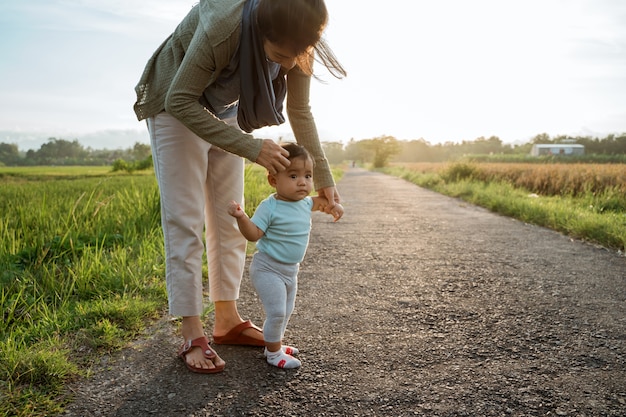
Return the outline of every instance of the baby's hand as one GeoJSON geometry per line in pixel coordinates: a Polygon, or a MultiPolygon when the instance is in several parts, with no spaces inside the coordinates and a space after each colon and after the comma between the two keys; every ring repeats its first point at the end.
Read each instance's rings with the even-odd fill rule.
{"type": "Polygon", "coordinates": [[[236,218],[242,217],[245,213],[242,209],[240,205],[240,204],[235,201],[231,201],[228,205],[228,214],[236,218]]]}
{"type": "Polygon", "coordinates": [[[334,222],[338,221],[343,215],[344,214],[344,210],[342,205],[338,203],[330,210],[330,214],[334,217],[334,222]]]}

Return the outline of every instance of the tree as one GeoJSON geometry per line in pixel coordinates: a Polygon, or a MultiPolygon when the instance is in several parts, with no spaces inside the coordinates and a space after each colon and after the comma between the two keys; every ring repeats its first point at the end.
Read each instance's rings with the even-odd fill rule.
{"type": "Polygon", "coordinates": [[[131,152],[133,160],[144,160],[150,156],[151,156],[151,148],[149,144],[143,144],[139,142],[135,142],[135,143],[131,152]]]}
{"type": "Polygon", "coordinates": [[[326,157],[330,164],[336,164],[341,163],[344,159],[344,155],[343,144],[340,142],[323,142],[322,145],[326,157]]]}
{"type": "Polygon", "coordinates": [[[535,136],[531,141],[532,144],[548,144],[553,142],[550,138],[550,137],[547,133],[543,133],[535,136]]]}
{"type": "Polygon", "coordinates": [[[9,165],[9,166],[13,165],[17,165],[20,159],[19,150],[17,144],[0,143],[0,164],[9,165]]]}
{"type": "Polygon", "coordinates": [[[471,154],[483,154],[502,153],[502,143],[500,139],[496,136],[491,136],[488,140],[483,137],[477,138],[473,143],[472,150],[471,154]]]}
{"type": "Polygon", "coordinates": [[[401,149],[397,140],[391,136],[383,136],[363,141],[363,145],[372,155],[373,168],[381,168],[386,166],[392,156],[400,152],[401,149]]]}
{"type": "Polygon", "coordinates": [[[87,156],[87,153],[77,139],[71,142],[63,139],[50,138],[47,143],[44,143],[36,153],[37,163],[44,164],[65,165],[74,163],[87,156]]]}
{"type": "Polygon", "coordinates": [[[364,151],[361,146],[360,141],[357,141],[352,137],[347,145],[346,145],[344,153],[344,158],[348,160],[357,161],[365,161],[366,155],[364,151]]]}

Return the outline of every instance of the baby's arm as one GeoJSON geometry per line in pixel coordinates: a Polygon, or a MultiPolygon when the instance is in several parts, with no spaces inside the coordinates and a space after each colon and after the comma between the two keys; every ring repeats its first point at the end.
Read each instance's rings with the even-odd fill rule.
{"type": "MultiPolygon", "coordinates": [[[[320,211],[324,212],[329,203],[327,199],[323,197],[317,196],[311,196],[313,202],[312,211],[320,211]]],[[[331,210],[330,213],[334,218],[335,223],[343,216],[344,212],[343,206],[337,202],[331,210]]]]}
{"type": "Polygon", "coordinates": [[[238,226],[241,233],[248,241],[255,242],[264,236],[264,232],[257,227],[250,219],[245,212],[237,202],[231,201],[228,206],[228,213],[237,219],[238,226]]]}

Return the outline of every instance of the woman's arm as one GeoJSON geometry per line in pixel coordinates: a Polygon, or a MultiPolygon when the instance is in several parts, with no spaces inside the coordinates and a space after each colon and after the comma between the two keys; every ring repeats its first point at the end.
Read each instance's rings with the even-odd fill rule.
{"type": "Polygon", "coordinates": [[[204,108],[199,99],[208,85],[216,79],[224,64],[230,59],[224,45],[213,47],[211,41],[202,29],[202,25],[198,25],[183,59],[171,83],[165,99],[165,110],[180,121],[202,139],[227,151],[244,157],[252,161],[256,161],[262,146],[262,140],[244,133],[220,120],[204,108]]]}
{"type": "Polygon", "coordinates": [[[223,66],[230,61],[230,49],[222,43],[215,47],[211,47],[211,42],[202,30],[196,30],[186,53],[177,72],[170,85],[165,101],[165,110],[176,118],[202,139],[222,149],[243,157],[264,167],[271,172],[278,172],[284,170],[289,164],[286,151],[271,139],[258,139],[224,123],[203,107],[199,99],[208,85],[216,79],[223,66]]]}
{"type": "Polygon", "coordinates": [[[316,126],[311,110],[309,102],[311,77],[307,75],[296,67],[287,73],[287,85],[288,89],[287,100],[287,113],[295,138],[298,143],[306,148],[313,157],[315,164],[314,172],[313,176],[316,190],[320,190],[328,187],[334,187],[335,183],[327,160],[320,142],[316,126]]]}

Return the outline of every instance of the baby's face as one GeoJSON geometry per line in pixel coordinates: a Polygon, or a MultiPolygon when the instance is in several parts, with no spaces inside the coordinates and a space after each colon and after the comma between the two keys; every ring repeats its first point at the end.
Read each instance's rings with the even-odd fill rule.
{"type": "Polygon", "coordinates": [[[285,170],[273,176],[275,180],[273,185],[276,190],[277,198],[286,201],[298,201],[303,199],[310,194],[313,188],[313,164],[310,158],[298,157],[291,160],[290,166],[285,170]]]}

